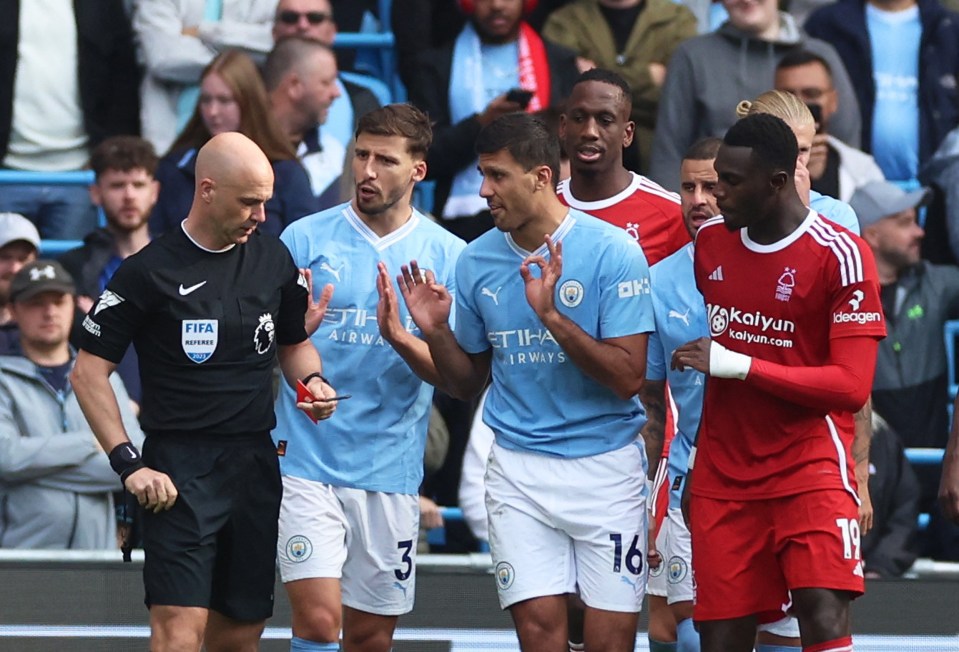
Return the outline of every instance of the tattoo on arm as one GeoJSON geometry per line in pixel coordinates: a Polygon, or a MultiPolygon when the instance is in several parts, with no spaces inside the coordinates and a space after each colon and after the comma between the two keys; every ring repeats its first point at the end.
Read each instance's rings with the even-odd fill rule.
{"type": "Polygon", "coordinates": [[[851,451],[854,462],[858,465],[862,463],[868,462],[870,446],[872,435],[872,421],[871,398],[855,415],[855,433],[851,451]]]}
{"type": "Polygon", "coordinates": [[[645,443],[650,469],[650,477],[654,476],[664,445],[665,423],[666,418],[665,389],[665,383],[661,381],[647,381],[639,393],[640,399],[646,411],[647,422],[642,431],[645,443]]]}

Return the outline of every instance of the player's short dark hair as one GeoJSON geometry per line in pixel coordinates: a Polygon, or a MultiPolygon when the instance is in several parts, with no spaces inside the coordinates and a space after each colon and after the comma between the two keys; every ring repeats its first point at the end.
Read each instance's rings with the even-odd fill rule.
{"type": "Polygon", "coordinates": [[[787,52],[779,61],[776,67],[776,71],[803,66],[813,63],[818,63],[824,68],[830,80],[833,78],[832,69],[829,63],[821,56],[808,50],[802,49],[797,49],[787,52]]]}
{"type": "Polygon", "coordinates": [[[89,163],[89,167],[93,170],[97,179],[106,171],[115,170],[126,172],[139,168],[144,169],[151,177],[155,175],[158,163],[158,157],[151,143],[137,136],[125,135],[121,135],[107,138],[93,149],[89,163]]]}
{"type": "MultiPolygon", "coordinates": [[[[550,133],[555,134],[558,138],[559,132],[561,109],[555,106],[548,106],[534,113],[538,117],[543,121],[550,133]]],[[[560,161],[570,159],[566,151],[562,140],[559,140],[560,154],[560,161]]]]}
{"type": "Polygon", "coordinates": [[[770,114],[759,113],[749,115],[739,120],[726,132],[723,143],[731,147],[746,147],[752,149],[752,156],[771,171],[782,170],[788,173],[791,178],[795,171],[796,161],[799,153],[797,140],[792,130],[783,120],[770,114]]]}
{"type": "Polygon", "coordinates": [[[318,51],[326,51],[335,57],[332,49],[316,40],[297,36],[290,36],[278,41],[268,55],[262,69],[264,84],[268,92],[275,90],[290,71],[295,69],[318,51]]]}
{"type": "Polygon", "coordinates": [[[355,134],[357,138],[363,133],[382,136],[399,136],[406,139],[408,152],[415,157],[425,159],[432,140],[432,128],[428,117],[422,111],[408,103],[395,103],[378,108],[363,115],[358,122],[355,134]]]}
{"type": "Polygon", "coordinates": [[[604,68],[593,68],[580,74],[574,82],[573,88],[579,84],[594,81],[604,83],[618,88],[621,92],[622,96],[622,100],[631,112],[632,106],[632,100],[631,89],[628,83],[622,76],[615,72],[604,68]]]}
{"type": "Polygon", "coordinates": [[[705,137],[698,140],[689,147],[683,156],[683,160],[688,160],[703,161],[715,159],[722,144],[723,140],[717,137],[705,137]]]}
{"type": "Polygon", "coordinates": [[[557,135],[551,132],[540,117],[522,112],[517,112],[505,115],[495,120],[481,130],[476,141],[475,148],[476,154],[492,154],[505,149],[527,171],[545,164],[550,168],[554,183],[559,177],[560,149],[557,135]]]}

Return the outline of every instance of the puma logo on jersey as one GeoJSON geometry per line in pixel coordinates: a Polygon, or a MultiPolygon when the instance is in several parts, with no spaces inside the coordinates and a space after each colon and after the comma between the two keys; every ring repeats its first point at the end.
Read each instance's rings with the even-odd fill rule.
{"type": "Polygon", "coordinates": [[[207,281],[203,281],[201,282],[189,287],[184,287],[182,283],[179,286],[178,291],[181,296],[187,296],[207,283],[207,281]]]}
{"type": "Polygon", "coordinates": [[[676,310],[670,309],[668,314],[668,318],[675,318],[681,320],[688,328],[689,324],[688,315],[689,317],[690,308],[688,308],[684,313],[680,313],[676,310]]]}
{"type": "Polygon", "coordinates": [[[723,270],[721,264],[708,276],[708,280],[715,281],[723,281],[724,279],[723,270]]]}
{"type": "Polygon", "coordinates": [[[502,288],[502,285],[496,289],[495,293],[488,288],[484,286],[481,290],[481,295],[491,297],[495,305],[499,306],[498,305],[498,295],[502,288]]]}
{"type": "Polygon", "coordinates": [[[858,311],[862,302],[864,299],[864,293],[860,290],[856,289],[853,293],[853,298],[848,301],[848,302],[854,311],[858,311]]]}
{"type": "Polygon", "coordinates": [[[340,272],[343,269],[344,265],[342,262],[339,267],[333,268],[328,262],[324,261],[319,264],[319,270],[327,272],[336,279],[337,283],[341,281],[340,272]]]}

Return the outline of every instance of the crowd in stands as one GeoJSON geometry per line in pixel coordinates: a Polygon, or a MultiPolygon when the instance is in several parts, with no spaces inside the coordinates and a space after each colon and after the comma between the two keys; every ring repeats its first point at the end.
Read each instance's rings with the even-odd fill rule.
{"type": "MultiPolygon", "coordinates": [[[[873,395],[873,442],[869,484],[877,525],[863,543],[867,574],[901,576],[919,555],[959,562],[959,532],[937,510],[938,466],[910,466],[903,448],[944,448],[949,430],[949,403],[943,324],[959,314],[959,16],[941,0],[837,0],[833,2],[758,0],[550,0],[411,0],[393,4],[392,16],[378,15],[381,3],[346,0],[20,0],[0,7],[0,169],[47,173],[92,169],[96,179],[89,188],[73,185],[0,185],[0,515],[0,547],[82,548],[115,546],[114,497],[122,489],[76,407],[66,375],[75,352],[67,341],[121,262],[155,238],[179,227],[194,200],[196,153],[213,135],[241,131],[267,153],[276,181],[262,230],[277,236],[287,225],[352,197],[352,136],[360,117],[379,106],[377,81],[405,89],[410,102],[428,114],[434,128],[427,160],[432,195],[425,203],[442,226],[469,242],[493,227],[473,146],[480,129],[498,117],[518,111],[538,112],[563,125],[573,117],[561,114],[578,75],[593,68],[613,70],[628,82],[632,104],[630,133],[588,146],[562,141],[573,163],[601,159],[608,148],[623,148],[622,171],[599,172],[666,199],[661,217],[685,235],[676,194],[683,153],[702,136],[721,136],[742,115],[771,112],[787,121],[801,146],[797,180],[808,206],[863,236],[876,256],[888,335],[880,345],[873,395]],[[336,48],[337,32],[393,31],[395,68],[384,70],[375,53],[336,48]],[[57,263],[44,256],[44,240],[83,240],[57,263]],[[34,315],[55,312],[56,337],[45,332],[34,315]],[[61,492],[76,494],[72,515],[62,513],[61,492]],[[918,512],[932,514],[927,529],[917,531],[918,512]],[[70,531],[57,531],[52,524],[79,523],[70,531]]],[[[423,497],[442,505],[483,506],[476,498],[486,443],[464,456],[476,406],[439,395],[435,401],[448,437],[445,463],[431,462],[423,497]]],[[[124,419],[133,423],[142,397],[133,353],[117,368],[124,419]]],[[[604,207],[584,180],[597,173],[586,165],[562,191],[565,203],[588,212],[604,207]]],[[[446,551],[469,551],[477,542],[462,524],[447,523],[446,551]]],[[[428,504],[431,525],[440,522],[433,503],[428,504]]]]}

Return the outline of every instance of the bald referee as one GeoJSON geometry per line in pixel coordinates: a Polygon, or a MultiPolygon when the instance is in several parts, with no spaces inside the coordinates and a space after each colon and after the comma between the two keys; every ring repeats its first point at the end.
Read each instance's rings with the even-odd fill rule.
{"type": "Polygon", "coordinates": [[[122,264],[84,321],[84,339],[71,380],[81,406],[115,471],[146,510],[144,530],[146,604],[150,608],[151,651],[199,650],[202,644],[211,652],[256,650],[266,619],[272,614],[278,511],[282,491],[276,452],[269,435],[275,423],[270,377],[277,357],[288,384],[303,380],[317,401],[297,405],[322,420],[335,410],[334,393],[321,374],[321,359],[303,329],[307,295],[304,282],[281,241],[256,231],[265,219],[264,205],[273,193],[273,174],[267,158],[252,141],[237,133],[225,133],[212,138],[198,153],[194,202],[180,229],[154,241],[122,264]],[[141,425],[147,435],[142,456],[128,440],[108,378],[131,341],[138,352],[143,390],[141,425]]]}

